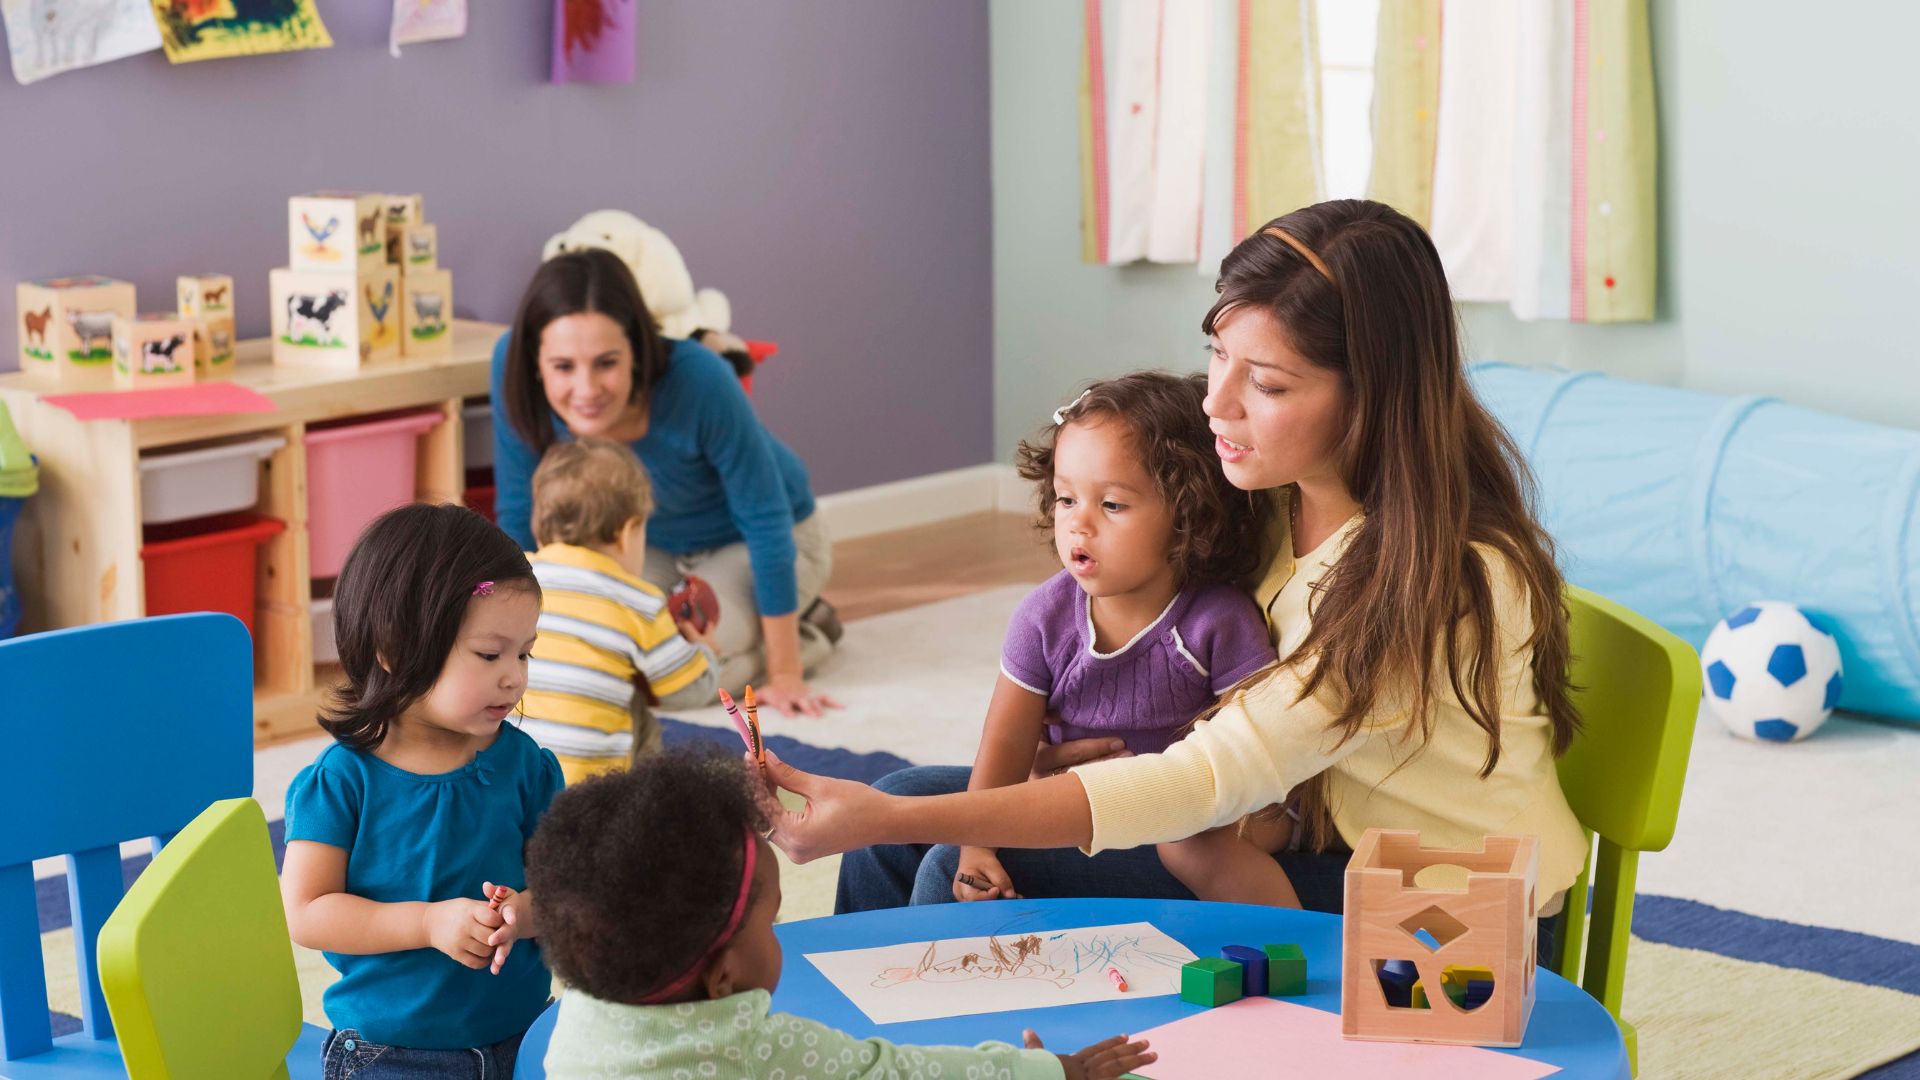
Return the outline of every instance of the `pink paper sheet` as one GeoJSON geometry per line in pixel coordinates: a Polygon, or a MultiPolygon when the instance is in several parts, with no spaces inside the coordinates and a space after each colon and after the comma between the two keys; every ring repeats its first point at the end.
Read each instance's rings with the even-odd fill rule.
{"type": "Polygon", "coordinates": [[[1219,1080],[1226,1077],[1272,1076],[1278,1060],[1285,1062],[1287,1076],[1337,1076],[1345,1080],[1416,1077],[1422,1080],[1533,1080],[1561,1071],[1557,1066],[1477,1047],[1429,1044],[1353,1041],[1342,1038],[1339,1015],[1271,998],[1245,998],[1134,1035],[1148,1040],[1159,1060],[1134,1072],[1151,1080],[1219,1080]]]}
{"type": "Polygon", "coordinates": [[[43,399],[46,403],[65,409],[81,420],[114,419],[139,419],[180,416],[198,416],[278,411],[275,402],[256,391],[229,382],[217,381],[186,386],[49,395],[43,399]]]}

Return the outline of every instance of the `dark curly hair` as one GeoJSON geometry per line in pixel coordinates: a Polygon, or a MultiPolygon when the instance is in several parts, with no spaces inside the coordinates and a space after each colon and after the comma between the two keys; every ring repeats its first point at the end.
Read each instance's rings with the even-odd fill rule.
{"type": "MultiPolygon", "coordinates": [[[[1242,492],[1227,481],[1214,449],[1214,440],[1202,404],[1206,390],[1205,375],[1143,370],[1092,384],[1082,397],[1061,411],[1065,423],[1109,417],[1129,428],[1136,453],[1170,509],[1176,532],[1168,555],[1179,583],[1246,583],[1263,559],[1262,542],[1271,507],[1266,492],[1242,492]]],[[[1056,439],[1062,424],[1054,424],[1034,440],[1023,440],[1016,449],[1019,475],[1037,484],[1037,528],[1046,533],[1053,529],[1056,494],[1053,484],[1056,439]]]]}
{"type": "Polygon", "coordinates": [[[410,504],[381,514],[356,540],[338,576],[334,598],[335,639],[345,681],[333,689],[319,716],[319,725],[348,747],[366,751],[382,743],[393,720],[433,688],[452,650],[477,584],[491,581],[495,588],[525,588],[538,597],[540,590],[526,556],[508,535],[476,512],[456,504],[410,504]]]}
{"type": "Polygon", "coordinates": [[[592,778],[565,790],[552,802],[530,843],[526,858],[528,889],[539,897],[541,952],[552,970],[572,987],[606,1002],[635,1003],[684,972],[715,939],[732,910],[744,865],[743,830],[761,833],[768,827],[750,775],[737,755],[707,741],[645,759],[629,770],[592,778]]]}

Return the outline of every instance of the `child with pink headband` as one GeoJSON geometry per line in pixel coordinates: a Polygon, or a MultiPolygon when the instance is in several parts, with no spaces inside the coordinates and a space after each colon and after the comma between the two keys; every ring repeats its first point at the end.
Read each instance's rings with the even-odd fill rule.
{"type": "Polygon", "coordinates": [[[588,1077],[763,1076],[865,1080],[923,1075],[990,1076],[1021,1080],[1112,1080],[1155,1059],[1144,1043],[1117,1036],[1068,1056],[1049,1053],[1029,1031],[1026,1050],[993,1041],[972,1048],[907,1046],[853,1036],[793,1015],[770,1012],[770,997],[782,969],[781,947],[772,927],[781,902],[778,863],[762,834],[768,826],[750,775],[737,758],[708,745],[674,751],[566,790],[554,800],[528,848],[529,890],[541,896],[542,946],[548,965],[567,985],[545,1064],[551,1080],[584,1080],[588,1077]]]}

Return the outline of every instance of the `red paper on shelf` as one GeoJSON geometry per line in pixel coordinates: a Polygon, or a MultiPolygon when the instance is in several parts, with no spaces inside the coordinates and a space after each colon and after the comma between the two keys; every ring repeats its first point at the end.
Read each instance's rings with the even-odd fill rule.
{"type": "Polygon", "coordinates": [[[1133,1072],[1151,1080],[1209,1080],[1221,1077],[1274,1075],[1275,1061],[1284,1060],[1289,1075],[1339,1077],[1367,1080],[1415,1076],[1431,1080],[1534,1080],[1560,1071],[1559,1067],[1521,1056],[1470,1046],[1344,1040],[1338,1014],[1264,997],[1244,999],[1132,1035],[1147,1040],[1158,1060],[1133,1072]]]}
{"type": "Polygon", "coordinates": [[[185,386],[48,395],[43,399],[46,403],[65,409],[81,420],[150,418],[272,412],[278,410],[274,401],[255,391],[224,380],[185,386]]]}

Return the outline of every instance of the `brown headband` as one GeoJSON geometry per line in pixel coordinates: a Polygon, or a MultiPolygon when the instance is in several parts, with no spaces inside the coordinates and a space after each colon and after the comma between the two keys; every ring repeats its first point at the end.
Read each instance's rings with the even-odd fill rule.
{"type": "Polygon", "coordinates": [[[1331,285],[1337,287],[1327,266],[1317,255],[1300,240],[1276,226],[1270,226],[1263,229],[1261,233],[1279,238],[1300,254],[1331,285]]]}

